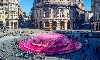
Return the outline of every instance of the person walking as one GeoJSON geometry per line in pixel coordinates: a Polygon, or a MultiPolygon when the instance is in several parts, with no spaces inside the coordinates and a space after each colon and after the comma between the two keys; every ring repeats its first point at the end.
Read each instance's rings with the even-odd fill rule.
{"type": "Polygon", "coordinates": [[[4,50],[5,48],[5,43],[3,41],[3,45],[2,48],[3,46],[3,51],[6,51],[4,50]]]}

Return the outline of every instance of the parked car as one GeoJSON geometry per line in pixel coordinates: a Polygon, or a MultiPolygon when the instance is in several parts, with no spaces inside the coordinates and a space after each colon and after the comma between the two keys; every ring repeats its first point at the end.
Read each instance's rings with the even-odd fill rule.
{"type": "Polygon", "coordinates": [[[49,27],[45,27],[44,30],[46,31],[50,31],[52,29],[49,27]]]}

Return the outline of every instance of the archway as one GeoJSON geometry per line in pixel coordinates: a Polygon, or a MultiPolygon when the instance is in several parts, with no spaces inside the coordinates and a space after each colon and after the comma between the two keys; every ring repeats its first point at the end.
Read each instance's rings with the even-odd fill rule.
{"type": "Polygon", "coordinates": [[[17,27],[17,22],[14,22],[14,29],[18,28],[17,27]]]}
{"type": "Polygon", "coordinates": [[[70,29],[70,21],[68,21],[67,24],[67,28],[70,29]]]}
{"type": "Polygon", "coordinates": [[[40,21],[39,24],[39,28],[43,28],[42,21],[40,21]]]}
{"type": "Polygon", "coordinates": [[[45,23],[45,27],[49,27],[49,22],[47,20],[45,23]]]}
{"type": "Polygon", "coordinates": [[[13,29],[13,22],[11,22],[11,29],[13,29]]]}
{"type": "Polygon", "coordinates": [[[64,30],[65,28],[65,23],[66,22],[62,21],[60,23],[61,28],[59,29],[64,30]]]}
{"type": "Polygon", "coordinates": [[[56,30],[57,24],[57,22],[56,21],[52,21],[52,29],[55,30],[56,30]]]}

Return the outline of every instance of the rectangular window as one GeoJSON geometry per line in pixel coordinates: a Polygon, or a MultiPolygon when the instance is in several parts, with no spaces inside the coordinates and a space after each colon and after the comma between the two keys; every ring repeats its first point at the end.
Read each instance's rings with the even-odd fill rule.
{"type": "Polygon", "coordinates": [[[11,22],[11,26],[13,26],[13,22],[11,22]]]}
{"type": "Polygon", "coordinates": [[[5,14],[8,14],[8,12],[5,12],[5,14]]]}
{"type": "Polygon", "coordinates": [[[12,6],[12,4],[9,5],[12,6]]]}
{"type": "Polygon", "coordinates": [[[12,10],[12,7],[9,8],[12,10]]]}

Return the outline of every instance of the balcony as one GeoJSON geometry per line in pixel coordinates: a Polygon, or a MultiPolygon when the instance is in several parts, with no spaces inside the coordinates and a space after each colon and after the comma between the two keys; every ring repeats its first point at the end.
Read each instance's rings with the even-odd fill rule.
{"type": "Polygon", "coordinates": [[[9,2],[4,2],[3,5],[7,5],[8,3],[9,2]]]}
{"type": "Polygon", "coordinates": [[[43,2],[44,6],[46,4],[52,4],[63,5],[70,5],[72,3],[68,2],[53,2],[45,1],[43,2]]]}
{"type": "Polygon", "coordinates": [[[16,12],[16,10],[12,9],[8,10],[11,12],[16,12]]]}

